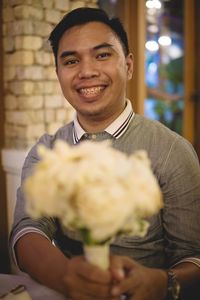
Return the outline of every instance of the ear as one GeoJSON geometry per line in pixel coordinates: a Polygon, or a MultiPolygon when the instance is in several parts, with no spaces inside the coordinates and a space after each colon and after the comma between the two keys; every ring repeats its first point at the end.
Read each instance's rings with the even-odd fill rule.
{"type": "Polygon", "coordinates": [[[129,53],[126,58],[127,74],[127,80],[130,80],[132,78],[133,70],[133,66],[134,62],[133,55],[132,53],[129,53]]]}

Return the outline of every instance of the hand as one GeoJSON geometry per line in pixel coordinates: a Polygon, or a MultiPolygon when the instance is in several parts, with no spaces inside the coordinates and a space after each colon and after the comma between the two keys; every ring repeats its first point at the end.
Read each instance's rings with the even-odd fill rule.
{"type": "Polygon", "coordinates": [[[111,296],[118,296],[123,294],[128,295],[128,300],[153,300],[158,299],[160,300],[165,299],[167,291],[167,274],[163,269],[148,268],[134,261],[127,257],[119,256],[111,256],[111,265],[110,269],[115,283],[111,290],[111,296]]]}
{"type": "Polygon", "coordinates": [[[88,263],[83,256],[78,256],[71,259],[69,259],[65,275],[64,276],[63,281],[66,288],[66,295],[74,300],[96,300],[94,299],[103,300],[119,300],[121,296],[111,296],[110,292],[111,288],[112,281],[111,275],[109,271],[104,271],[99,268],[88,263]]]}

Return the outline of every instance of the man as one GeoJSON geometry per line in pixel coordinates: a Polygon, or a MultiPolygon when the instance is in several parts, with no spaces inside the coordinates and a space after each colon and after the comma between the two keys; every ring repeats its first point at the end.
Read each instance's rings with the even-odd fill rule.
{"type": "MultiPolygon", "coordinates": [[[[57,290],[74,300],[113,299],[120,299],[125,295],[126,299],[147,300],[177,299],[180,295],[187,297],[187,288],[191,294],[189,299],[193,299],[192,292],[200,280],[200,172],[198,159],[191,145],[184,139],[157,122],[149,120],[134,113],[130,102],[126,97],[126,82],[131,79],[133,71],[133,56],[129,51],[127,38],[123,28],[118,19],[109,19],[102,10],[87,8],[81,8],[71,12],[63,18],[50,35],[50,40],[55,57],[57,75],[65,98],[69,101],[76,111],[76,116],[73,122],[59,129],[56,134],[52,136],[45,134],[39,141],[52,149],[55,140],[59,138],[67,141],[70,145],[75,145],[86,139],[99,140],[111,139],[113,147],[129,154],[138,149],[146,149],[152,162],[152,167],[162,189],[164,200],[164,208],[159,214],[150,219],[150,227],[147,235],[143,238],[134,238],[126,237],[117,239],[111,246],[110,270],[103,271],[87,263],[82,253],[82,244],[75,234],[67,231],[63,232],[58,220],[45,218],[36,221],[29,218],[24,211],[24,198],[21,188],[19,188],[15,214],[15,219],[10,240],[15,259],[21,269],[43,284],[57,290]]],[[[35,145],[25,160],[22,175],[22,181],[29,175],[34,164],[39,160],[35,145]]]]}

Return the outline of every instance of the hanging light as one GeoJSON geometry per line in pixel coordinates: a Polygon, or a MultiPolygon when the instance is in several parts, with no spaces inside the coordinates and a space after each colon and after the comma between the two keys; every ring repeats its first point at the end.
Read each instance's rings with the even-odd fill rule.
{"type": "Polygon", "coordinates": [[[146,49],[152,52],[154,52],[158,51],[159,47],[158,43],[156,41],[152,40],[148,41],[147,41],[145,45],[146,49]]]}
{"type": "Polygon", "coordinates": [[[167,36],[168,35],[163,35],[159,37],[158,42],[161,46],[167,46],[171,45],[172,42],[171,37],[167,36]]]}
{"type": "Polygon", "coordinates": [[[149,28],[147,28],[150,33],[157,33],[159,30],[158,26],[156,24],[152,24],[147,27],[149,28]]]}
{"type": "Polygon", "coordinates": [[[161,9],[162,6],[161,1],[157,0],[149,0],[147,1],[146,2],[146,7],[150,9],[156,8],[154,9],[161,9]]]}

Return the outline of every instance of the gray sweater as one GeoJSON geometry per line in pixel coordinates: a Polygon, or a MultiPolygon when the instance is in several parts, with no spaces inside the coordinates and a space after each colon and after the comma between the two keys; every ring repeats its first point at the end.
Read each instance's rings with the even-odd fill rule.
{"type": "MultiPolygon", "coordinates": [[[[162,268],[171,266],[184,260],[192,262],[200,266],[200,173],[199,162],[195,152],[191,144],[182,137],[177,134],[156,121],[153,121],[136,114],[123,135],[118,140],[106,133],[101,133],[97,134],[97,140],[111,139],[113,147],[125,153],[129,154],[139,149],[144,149],[147,151],[152,163],[152,168],[157,178],[163,193],[164,201],[164,208],[156,215],[150,218],[150,227],[146,236],[142,238],[126,236],[118,238],[111,244],[111,252],[128,256],[135,259],[146,266],[153,267],[162,268]]],[[[36,221],[31,219],[24,211],[24,197],[20,186],[17,193],[17,200],[13,227],[10,238],[10,246],[12,250],[15,243],[21,232],[25,232],[29,228],[39,230],[57,245],[68,257],[82,253],[82,245],[80,236],[76,233],[64,230],[60,225],[58,220],[44,218],[36,221]]],[[[29,175],[34,164],[38,162],[39,158],[36,151],[37,144],[41,142],[51,149],[56,139],[62,139],[72,145],[74,144],[72,135],[73,121],[58,130],[54,135],[50,135],[46,134],[41,137],[38,143],[31,149],[25,161],[22,172],[22,181],[29,175]]]]}

